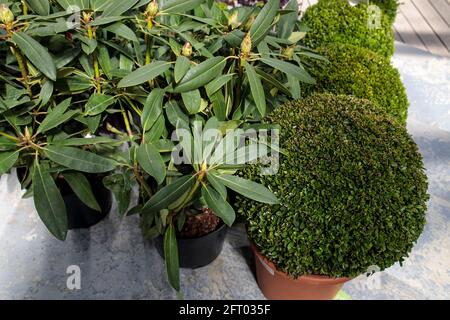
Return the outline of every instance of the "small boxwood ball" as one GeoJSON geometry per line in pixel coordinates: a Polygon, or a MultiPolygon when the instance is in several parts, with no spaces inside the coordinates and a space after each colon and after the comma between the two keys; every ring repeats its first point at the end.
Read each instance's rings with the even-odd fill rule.
{"type": "Polygon", "coordinates": [[[348,0],[320,0],[317,4],[308,8],[305,13],[302,21],[309,29],[304,39],[305,45],[312,48],[317,48],[328,43],[346,43],[369,49],[382,55],[389,58],[394,54],[394,35],[392,25],[387,15],[381,15],[379,20],[380,25],[375,27],[370,23],[368,5],[362,2],[353,7],[349,4],[348,0]]]}
{"type": "Polygon", "coordinates": [[[382,270],[406,258],[424,228],[427,199],[427,180],[422,159],[417,147],[405,128],[367,100],[342,95],[320,94],[303,100],[290,102],[276,109],[268,118],[268,122],[280,124],[280,140],[285,154],[281,155],[279,172],[275,175],[261,175],[257,165],[248,166],[240,174],[265,185],[275,193],[280,201],[279,205],[265,205],[238,196],[235,207],[246,222],[249,237],[261,252],[281,270],[294,278],[306,274],[324,275],[338,277],[354,277],[366,272],[369,267],[377,266],[382,270]]]}
{"type": "Polygon", "coordinates": [[[398,70],[393,67],[387,59],[369,50],[351,45],[343,44],[329,44],[317,49],[318,53],[327,58],[330,62],[326,62],[315,59],[309,59],[310,68],[309,70],[311,74],[317,81],[317,85],[309,85],[305,86],[305,95],[327,92],[337,94],[353,95],[360,98],[366,98],[393,116],[401,123],[406,123],[409,102],[402,82],[398,70]]]}

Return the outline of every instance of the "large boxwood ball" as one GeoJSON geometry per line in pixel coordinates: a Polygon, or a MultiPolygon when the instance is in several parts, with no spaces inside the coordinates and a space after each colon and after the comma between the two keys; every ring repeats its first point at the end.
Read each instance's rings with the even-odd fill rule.
{"type": "Polygon", "coordinates": [[[308,59],[311,67],[308,69],[317,82],[315,86],[309,85],[305,87],[305,95],[326,92],[337,94],[353,95],[360,98],[365,98],[370,100],[378,106],[393,116],[402,123],[406,122],[409,103],[399,72],[390,63],[387,59],[369,50],[351,45],[343,44],[329,44],[317,49],[318,53],[327,58],[330,62],[326,62],[315,59],[308,59]]]}
{"type": "Polygon", "coordinates": [[[394,23],[397,15],[398,9],[400,4],[398,0],[370,0],[370,4],[373,4],[378,6],[387,17],[391,23],[394,23]]]}
{"type": "Polygon", "coordinates": [[[405,258],[424,229],[427,199],[427,181],[421,156],[416,145],[404,127],[373,105],[370,101],[342,95],[321,94],[286,104],[278,108],[269,116],[268,121],[280,125],[281,147],[285,150],[280,160],[279,172],[275,175],[261,175],[257,164],[246,168],[241,174],[270,188],[280,200],[280,205],[268,205],[237,197],[236,207],[246,222],[249,237],[266,257],[276,265],[278,269],[294,277],[308,274],[325,275],[337,277],[353,277],[366,272],[369,267],[377,266],[382,270],[405,258]]]}
{"type": "Polygon", "coordinates": [[[381,15],[380,20],[380,25],[376,27],[370,23],[369,16],[370,12],[366,3],[360,3],[353,7],[349,4],[348,0],[320,0],[317,4],[308,8],[305,13],[302,21],[309,29],[304,39],[304,43],[311,48],[316,48],[328,43],[346,43],[369,49],[382,55],[390,59],[394,52],[394,35],[392,25],[387,15],[381,15]]]}

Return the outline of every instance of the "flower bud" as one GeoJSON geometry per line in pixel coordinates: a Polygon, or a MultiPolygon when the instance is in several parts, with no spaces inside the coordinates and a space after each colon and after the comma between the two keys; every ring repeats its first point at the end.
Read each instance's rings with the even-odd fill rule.
{"type": "Polygon", "coordinates": [[[190,57],[192,54],[192,45],[188,42],[186,42],[182,49],[182,55],[186,57],[190,57]]]}
{"type": "Polygon", "coordinates": [[[154,17],[157,15],[159,8],[158,4],[156,0],[152,0],[154,1],[151,1],[147,7],[147,8],[146,12],[149,16],[154,17]]]}
{"type": "Polygon", "coordinates": [[[15,18],[13,13],[9,8],[8,6],[4,4],[0,4],[0,21],[5,24],[11,24],[14,20],[15,18]]]}
{"type": "Polygon", "coordinates": [[[251,28],[256,18],[256,16],[252,15],[248,18],[248,19],[244,26],[243,27],[244,31],[247,31],[248,32],[251,28]]]}
{"type": "Polygon", "coordinates": [[[241,44],[241,54],[245,56],[249,55],[251,51],[252,47],[252,42],[251,37],[249,33],[247,33],[243,40],[241,44]]]}
{"type": "Polygon", "coordinates": [[[282,55],[283,53],[283,56],[290,60],[291,60],[294,54],[294,47],[290,46],[284,49],[282,55]]]}
{"type": "Polygon", "coordinates": [[[232,27],[232,29],[239,27],[240,23],[238,19],[238,12],[236,9],[228,18],[228,25],[232,27]]]}

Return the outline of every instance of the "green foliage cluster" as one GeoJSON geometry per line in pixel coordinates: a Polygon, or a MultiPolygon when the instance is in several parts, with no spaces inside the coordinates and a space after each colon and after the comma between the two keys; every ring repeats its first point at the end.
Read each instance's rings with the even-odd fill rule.
{"type": "Polygon", "coordinates": [[[346,43],[361,47],[367,48],[384,56],[390,58],[394,52],[394,35],[391,22],[387,15],[382,15],[380,19],[381,24],[379,28],[371,28],[369,21],[369,12],[366,3],[360,3],[352,8],[347,0],[320,0],[317,4],[308,8],[305,13],[302,22],[308,27],[309,31],[304,39],[304,43],[309,47],[316,48],[328,43],[346,43]]]}
{"type": "Polygon", "coordinates": [[[279,198],[280,205],[269,206],[239,198],[236,205],[246,221],[249,237],[267,258],[281,270],[294,277],[306,274],[353,277],[365,272],[369,266],[377,265],[380,269],[384,269],[407,256],[424,227],[427,196],[427,181],[421,156],[416,145],[404,127],[366,100],[348,96],[321,94],[306,99],[285,104],[269,116],[268,121],[278,123],[283,129],[281,133],[281,145],[286,152],[281,158],[279,173],[272,176],[260,175],[257,164],[242,171],[246,177],[260,182],[272,190],[279,198]]]}
{"type": "Polygon", "coordinates": [[[408,108],[409,104],[405,89],[401,80],[398,70],[393,67],[387,59],[369,50],[351,45],[334,43],[326,45],[317,49],[317,52],[328,59],[328,62],[316,60],[310,60],[310,72],[317,82],[314,86],[309,85],[304,87],[306,96],[316,93],[327,92],[337,94],[353,95],[360,98],[368,99],[393,116],[402,123],[406,122],[408,108]]]}
{"type": "Polygon", "coordinates": [[[386,14],[391,23],[394,23],[397,15],[398,9],[400,4],[398,0],[370,0],[370,3],[376,5],[381,9],[384,14],[386,14]]]}

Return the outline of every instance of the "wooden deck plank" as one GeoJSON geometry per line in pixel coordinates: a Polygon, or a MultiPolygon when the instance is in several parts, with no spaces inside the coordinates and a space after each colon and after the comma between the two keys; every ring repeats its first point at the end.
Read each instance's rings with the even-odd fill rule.
{"type": "Polygon", "coordinates": [[[402,12],[400,11],[398,14],[394,25],[396,30],[399,34],[404,43],[409,44],[413,46],[423,50],[428,51],[425,45],[416,33],[402,12]]]}
{"type": "Polygon", "coordinates": [[[432,0],[431,3],[431,4],[436,10],[440,15],[444,21],[448,24],[448,25],[450,29],[450,4],[448,0],[432,0]]]}
{"type": "Polygon", "coordinates": [[[448,50],[437,36],[433,30],[425,20],[419,11],[414,5],[411,1],[404,1],[402,6],[400,8],[400,12],[403,13],[406,19],[423,42],[425,46],[431,53],[445,56],[448,55],[448,50]]]}
{"type": "MultiPolygon", "coordinates": [[[[447,49],[450,55],[450,28],[448,24],[444,21],[440,15],[430,3],[429,0],[412,0],[412,1],[416,7],[421,13],[427,22],[447,49]]],[[[448,13],[450,16],[450,7],[448,13]]]]}

